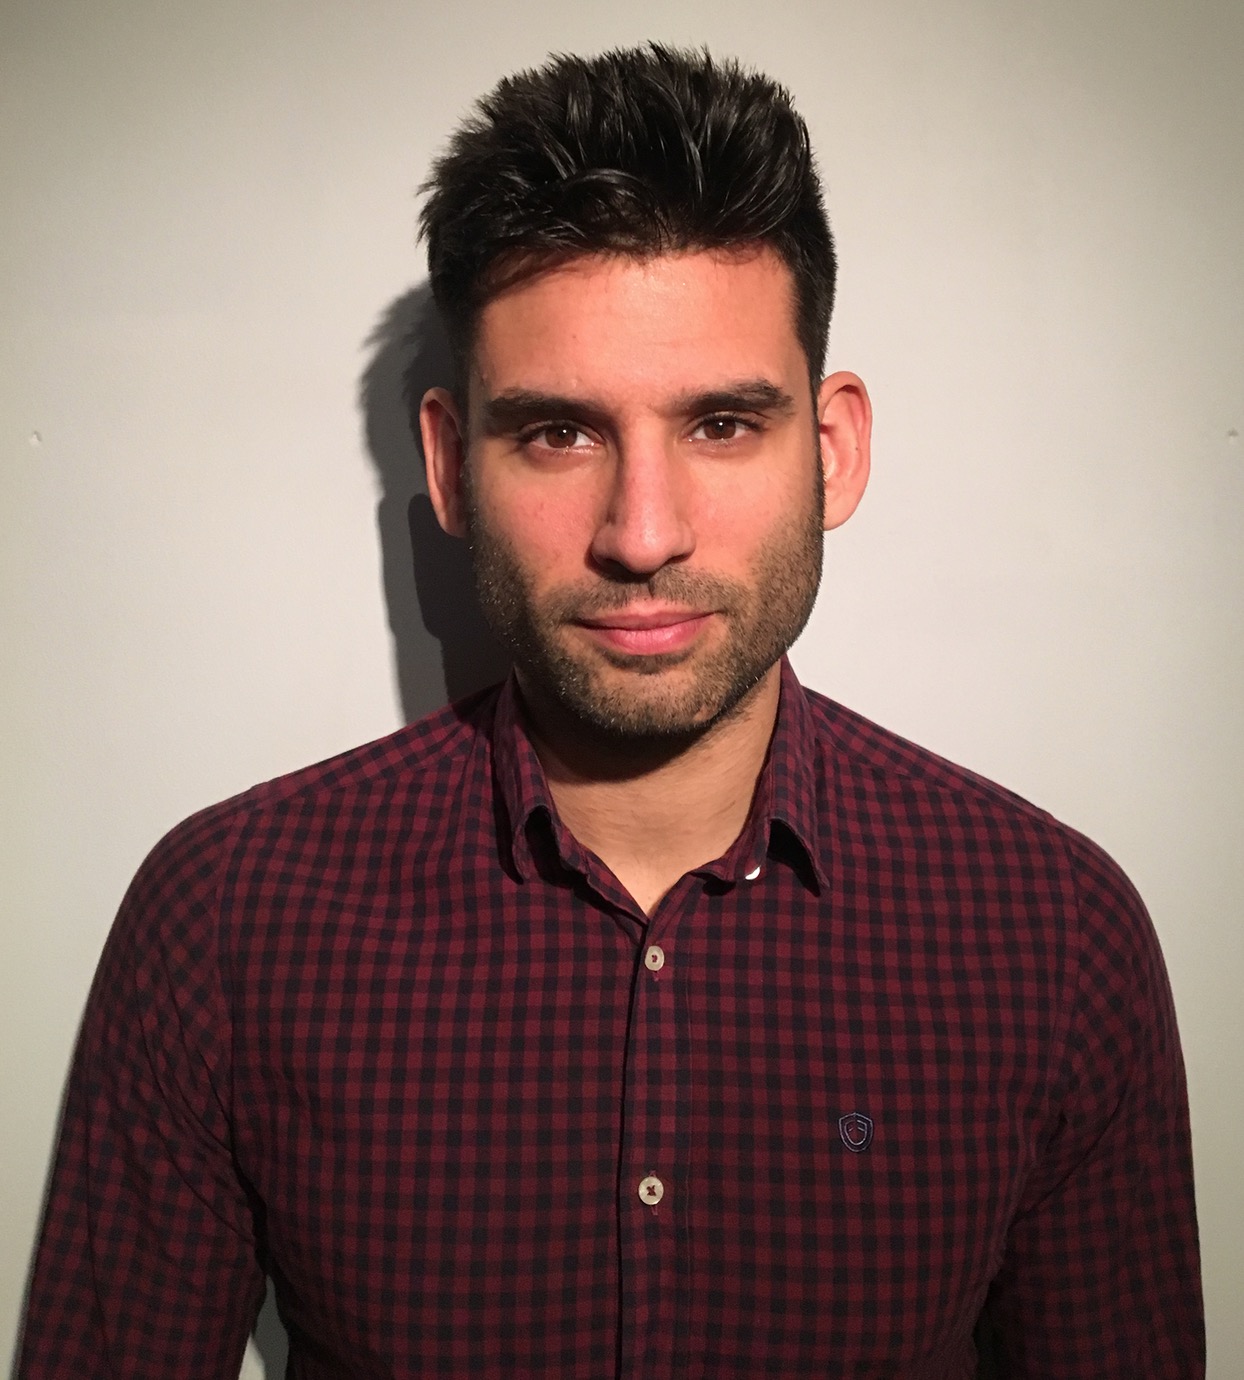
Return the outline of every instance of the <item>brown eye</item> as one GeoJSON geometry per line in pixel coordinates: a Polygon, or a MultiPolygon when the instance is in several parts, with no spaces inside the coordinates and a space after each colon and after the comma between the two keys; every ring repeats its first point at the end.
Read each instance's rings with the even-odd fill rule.
{"type": "Polygon", "coordinates": [[[736,439],[739,433],[740,425],[737,418],[727,416],[707,419],[701,425],[701,429],[706,438],[711,441],[728,441],[736,439]]]}
{"type": "Polygon", "coordinates": [[[573,448],[580,433],[577,427],[570,424],[555,424],[544,428],[539,437],[547,447],[555,449],[568,449],[573,448]]]}

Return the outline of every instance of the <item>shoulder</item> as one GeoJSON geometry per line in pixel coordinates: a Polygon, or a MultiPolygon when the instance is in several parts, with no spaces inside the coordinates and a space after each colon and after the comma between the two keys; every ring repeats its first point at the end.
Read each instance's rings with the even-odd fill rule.
{"type": "Polygon", "coordinates": [[[1072,922],[1091,945],[1151,952],[1154,946],[1152,927],[1140,897],[1119,865],[1096,842],[1015,792],[906,739],[814,691],[804,689],[818,746],[827,806],[883,845],[920,857],[964,860],[982,877],[1010,876],[1019,890],[1012,895],[1040,894],[1052,902],[1057,896],[1062,923],[1072,922]]]}
{"type": "Polygon", "coordinates": [[[204,813],[208,818],[217,813],[262,812],[316,801],[412,785],[453,771],[474,752],[490,731],[498,687],[493,687],[447,706],[395,732],[312,765],[260,784],[204,813]]]}
{"type": "Polygon", "coordinates": [[[894,810],[923,809],[929,813],[930,828],[948,814],[978,819],[982,828],[1004,826],[1010,829],[1051,835],[1065,851],[1075,842],[1093,848],[1084,838],[1017,793],[891,731],[819,693],[804,688],[825,775],[839,783],[850,783],[867,798],[887,801],[894,810]]]}
{"type": "Polygon", "coordinates": [[[127,894],[122,913],[158,916],[165,927],[171,916],[216,908],[222,888],[239,867],[273,873],[298,866],[300,857],[335,850],[346,836],[361,832],[381,839],[399,815],[410,828],[442,826],[455,815],[448,805],[463,798],[466,776],[476,774],[487,759],[497,689],[493,687],[442,709],[391,734],[256,786],[195,813],[172,828],[147,855],[127,894]]]}
{"type": "Polygon", "coordinates": [[[858,890],[902,911],[901,928],[935,950],[944,949],[986,981],[995,1005],[1006,998],[1030,1006],[1035,994],[1057,1029],[1059,1079],[1103,1084],[1103,1069],[1114,1069],[1112,1086],[1125,1076],[1138,1051],[1165,1067],[1178,1064],[1178,1040],[1168,980],[1157,934],[1141,898],[1118,863],[1096,842],[1019,795],[920,746],[811,691],[805,691],[815,728],[820,768],[822,839],[826,865],[849,868],[858,890]]]}
{"type": "Polygon", "coordinates": [[[821,751],[832,768],[873,781],[878,789],[894,794],[915,793],[934,798],[972,803],[985,812],[1048,824],[1053,818],[1014,792],[911,741],[815,691],[804,689],[821,751]]]}

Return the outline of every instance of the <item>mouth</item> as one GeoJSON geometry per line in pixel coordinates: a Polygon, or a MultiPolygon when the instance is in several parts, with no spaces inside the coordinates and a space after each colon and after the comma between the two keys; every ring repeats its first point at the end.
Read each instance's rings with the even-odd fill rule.
{"type": "Polygon", "coordinates": [[[713,612],[668,606],[664,607],[633,607],[608,611],[575,621],[593,639],[616,651],[637,655],[654,655],[685,650],[699,637],[714,616],[713,612]]]}

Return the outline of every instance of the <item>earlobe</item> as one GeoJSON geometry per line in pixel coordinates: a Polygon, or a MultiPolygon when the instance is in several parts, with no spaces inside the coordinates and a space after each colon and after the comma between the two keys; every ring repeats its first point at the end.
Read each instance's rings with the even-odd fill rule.
{"type": "Polygon", "coordinates": [[[818,431],[824,482],[824,529],[828,531],[841,525],[852,515],[862,498],[870,473],[872,408],[866,387],[856,374],[837,372],[824,379],[817,393],[818,431]]]}
{"type": "Polygon", "coordinates": [[[455,401],[447,389],[436,387],[425,393],[420,403],[419,420],[429,497],[440,525],[450,535],[460,537],[467,536],[466,508],[464,494],[466,451],[463,426],[455,401]]]}

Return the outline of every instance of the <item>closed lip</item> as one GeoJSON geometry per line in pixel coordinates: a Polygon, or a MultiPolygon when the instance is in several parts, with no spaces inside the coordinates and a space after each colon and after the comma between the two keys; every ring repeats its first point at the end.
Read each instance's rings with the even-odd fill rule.
{"type": "Polygon", "coordinates": [[[594,628],[636,631],[671,627],[705,618],[712,611],[686,608],[661,607],[657,608],[630,608],[611,611],[578,620],[585,626],[594,628]]]}

